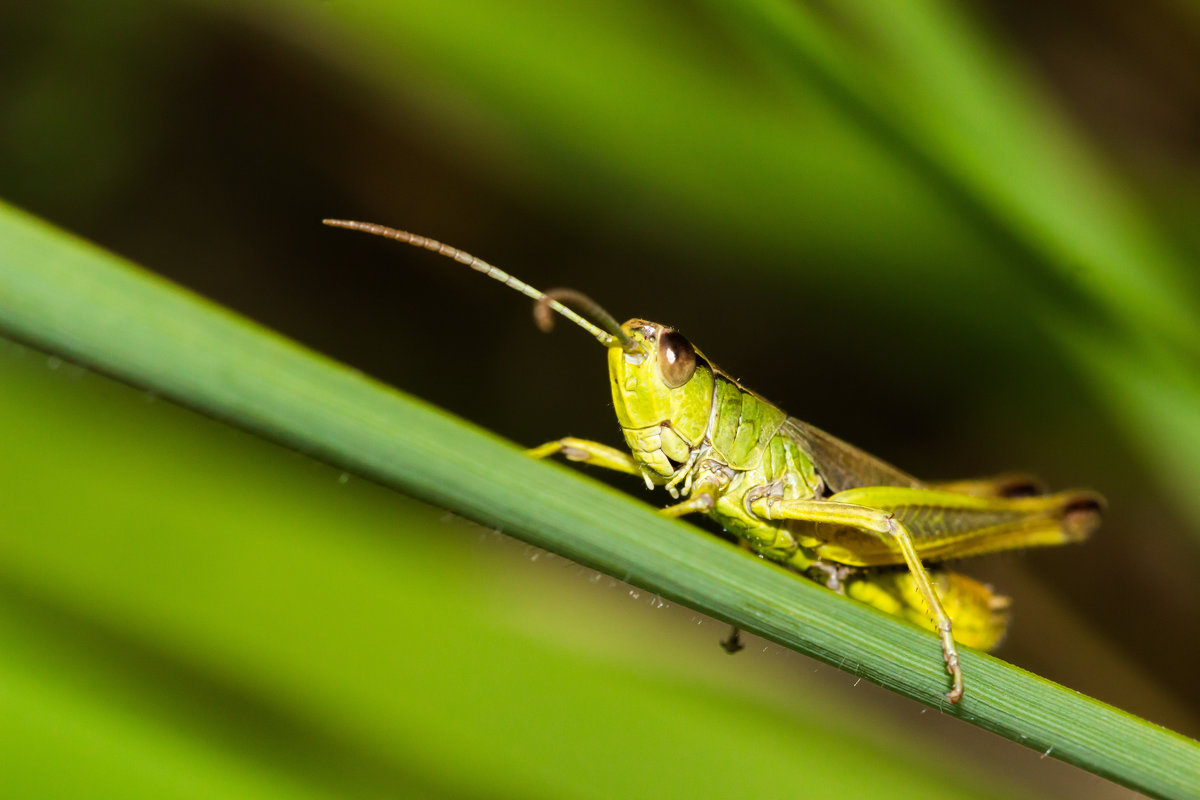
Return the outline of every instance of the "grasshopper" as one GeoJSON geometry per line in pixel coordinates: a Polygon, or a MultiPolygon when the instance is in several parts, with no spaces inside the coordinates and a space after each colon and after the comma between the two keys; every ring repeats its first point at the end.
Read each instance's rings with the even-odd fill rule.
{"type": "MultiPolygon", "coordinates": [[[[1098,526],[1105,500],[1089,489],[1048,493],[1036,478],[1020,475],[937,483],[922,481],[788,414],[721,371],[675,329],[635,317],[621,324],[582,293],[564,289],[542,292],[472,255],[429,238],[375,224],[327,218],[325,224],[389,238],[452,258],[534,299],[539,326],[549,329],[555,312],[592,334],[606,349],[614,408],[629,452],[591,441],[566,437],[526,451],[538,459],[558,454],[568,459],[641,477],[650,489],[662,485],[677,502],[660,510],[669,517],[706,514],[753,552],[867,604],[936,632],[951,682],[948,700],[957,704],[965,692],[956,642],[986,650],[996,646],[1006,630],[1008,600],[980,582],[924,563],[1024,547],[1056,545],[1083,540],[1098,526]]],[[[737,629],[724,644],[731,653],[738,648],[737,629]]]]}

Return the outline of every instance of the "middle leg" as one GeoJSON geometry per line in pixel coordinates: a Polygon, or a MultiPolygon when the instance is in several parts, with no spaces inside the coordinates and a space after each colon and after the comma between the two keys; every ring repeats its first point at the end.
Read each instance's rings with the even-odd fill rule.
{"type": "Polygon", "coordinates": [[[928,608],[936,631],[940,638],[947,671],[952,679],[952,688],[946,697],[953,703],[959,702],[963,694],[963,681],[958,652],[952,634],[952,623],[930,581],[927,571],[917,554],[911,537],[905,526],[888,513],[864,506],[821,500],[785,500],[769,497],[753,500],[749,507],[755,515],[765,520],[795,520],[848,527],[869,533],[888,542],[898,550],[928,608]]]}

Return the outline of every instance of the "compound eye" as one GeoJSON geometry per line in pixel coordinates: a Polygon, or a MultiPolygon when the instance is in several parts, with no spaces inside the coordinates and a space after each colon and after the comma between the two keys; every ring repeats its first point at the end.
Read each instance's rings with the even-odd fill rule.
{"type": "Polygon", "coordinates": [[[670,388],[679,388],[689,381],[696,369],[696,353],[689,341],[679,333],[669,330],[661,332],[658,341],[658,363],[664,383],[670,388]]]}

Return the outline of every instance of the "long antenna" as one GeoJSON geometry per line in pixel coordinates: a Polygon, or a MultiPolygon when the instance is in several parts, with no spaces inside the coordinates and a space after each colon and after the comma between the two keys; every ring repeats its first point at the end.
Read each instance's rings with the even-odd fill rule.
{"type": "Polygon", "coordinates": [[[453,259],[506,285],[538,302],[538,309],[548,306],[587,331],[606,347],[626,347],[631,340],[610,315],[589,299],[579,293],[556,290],[552,296],[546,294],[486,262],[459,249],[430,238],[378,224],[350,220],[324,219],[322,224],[362,232],[387,238],[425,249],[453,259]],[[578,303],[599,316],[609,330],[605,330],[589,321],[554,297],[562,296],[569,301],[578,303]]]}

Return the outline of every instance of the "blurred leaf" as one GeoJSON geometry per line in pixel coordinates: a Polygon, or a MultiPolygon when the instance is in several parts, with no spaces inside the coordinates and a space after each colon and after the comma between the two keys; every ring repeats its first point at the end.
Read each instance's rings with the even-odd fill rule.
{"type": "Polygon", "coordinates": [[[1103,335],[1089,329],[1065,325],[1048,315],[1045,326],[1056,333],[1058,339],[1091,378],[1096,394],[1108,404],[1114,418],[1125,426],[1125,435],[1139,443],[1158,479],[1175,496],[1181,507],[1196,519],[1200,519],[1200,495],[1195,490],[1200,472],[1200,383],[1196,372],[1187,370],[1167,352],[1113,344],[1103,335]]]}
{"type": "Polygon", "coordinates": [[[756,45],[786,61],[803,87],[826,86],[829,96],[878,138],[898,160],[911,164],[931,188],[950,199],[963,217],[1011,248],[1014,268],[1025,270],[1031,285],[1068,302],[1077,291],[1089,294],[1106,312],[1126,322],[1132,330],[1156,331],[1193,357],[1200,352],[1196,286],[1183,281],[1185,265],[1091,156],[1088,148],[1012,64],[1006,62],[955,8],[932,0],[907,3],[901,12],[872,3],[852,2],[839,7],[840,18],[817,14],[811,7],[772,0],[747,0],[727,7],[755,34],[756,45]]]}
{"type": "Polygon", "coordinates": [[[881,260],[903,255],[906,268],[920,275],[981,250],[975,233],[952,223],[955,213],[912,172],[819,92],[796,92],[770,70],[695,8],[684,14],[629,0],[564,4],[538,0],[481,4],[461,2],[401,6],[381,0],[343,0],[317,7],[289,2],[231,3],[220,0],[188,1],[253,17],[269,29],[303,41],[365,85],[378,88],[395,100],[419,97],[446,125],[437,135],[458,138],[463,157],[517,179],[531,192],[551,192],[589,216],[598,214],[631,228],[688,239],[695,249],[717,249],[745,269],[786,275],[801,270],[821,280],[824,258],[835,254],[842,270],[869,272],[881,260]],[[894,242],[912,239],[919,245],[912,254],[897,254],[894,242]]]}

